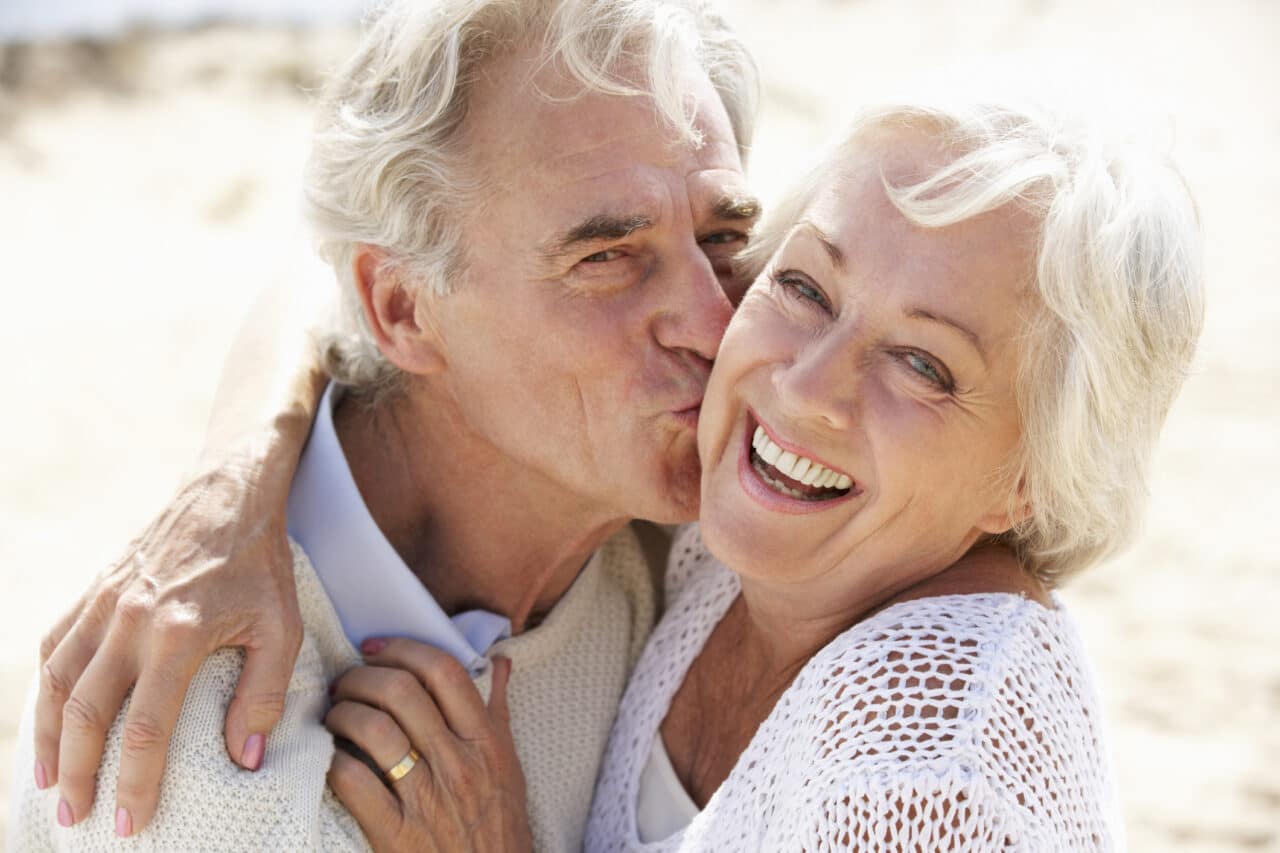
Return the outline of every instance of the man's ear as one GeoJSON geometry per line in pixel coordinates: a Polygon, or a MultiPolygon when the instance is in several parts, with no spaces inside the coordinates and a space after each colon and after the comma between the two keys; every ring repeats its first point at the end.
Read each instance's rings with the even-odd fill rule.
{"type": "Polygon", "coordinates": [[[437,373],[446,366],[441,342],[434,329],[424,322],[418,295],[418,287],[406,281],[403,269],[397,264],[391,263],[385,250],[366,244],[358,244],[352,258],[353,280],[362,305],[366,323],[383,355],[396,367],[410,374],[427,375],[437,373]]]}
{"type": "Polygon", "coordinates": [[[1026,499],[1025,477],[1019,477],[1013,494],[1005,494],[1002,499],[977,521],[976,528],[993,536],[1003,534],[1032,516],[1032,511],[1029,503],[1026,499]]]}

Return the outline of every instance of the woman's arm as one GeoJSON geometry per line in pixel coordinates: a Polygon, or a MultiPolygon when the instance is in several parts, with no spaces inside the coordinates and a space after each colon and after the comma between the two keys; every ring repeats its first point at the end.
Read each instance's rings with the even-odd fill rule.
{"type": "Polygon", "coordinates": [[[61,818],[73,824],[86,817],[94,801],[95,779],[108,730],[131,687],[134,691],[125,723],[115,805],[128,811],[135,832],[154,814],[168,746],[190,682],[204,659],[219,647],[238,646],[246,651],[245,665],[224,721],[227,753],[244,767],[255,770],[262,762],[265,739],[281,715],[288,679],[302,636],[286,530],[285,509],[289,487],[324,381],[308,331],[319,308],[297,285],[271,288],[259,298],[226,361],[200,465],[156,518],[43,639],[35,724],[35,781],[38,787],[59,786],[61,818]]]}

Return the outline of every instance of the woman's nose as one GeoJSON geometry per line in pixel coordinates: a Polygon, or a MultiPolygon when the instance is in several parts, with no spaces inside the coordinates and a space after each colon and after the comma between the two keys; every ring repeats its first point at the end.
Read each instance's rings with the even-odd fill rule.
{"type": "Polygon", "coordinates": [[[858,405],[861,380],[861,367],[855,344],[845,336],[830,335],[819,339],[802,342],[792,359],[778,366],[771,377],[783,413],[797,419],[816,419],[833,429],[848,429],[854,422],[858,405]]]}

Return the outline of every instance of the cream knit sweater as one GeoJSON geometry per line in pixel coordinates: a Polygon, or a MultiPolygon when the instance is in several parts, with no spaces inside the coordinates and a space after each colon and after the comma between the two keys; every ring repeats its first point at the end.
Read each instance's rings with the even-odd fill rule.
{"type": "MultiPolygon", "coordinates": [[[[223,718],[237,681],[242,659],[239,650],[220,650],[207,660],[191,685],[170,747],[159,807],[152,823],[135,838],[123,840],[113,835],[114,793],[120,758],[122,713],[109,733],[93,808],[88,818],[69,830],[56,825],[57,790],[38,791],[33,782],[32,707],[29,701],[19,732],[8,844],[9,851],[220,851],[368,850],[357,824],[326,787],[325,779],[335,745],[321,722],[328,707],[328,683],[360,661],[304,553],[294,546],[294,568],[305,636],[289,687],[283,719],[269,737],[264,765],[256,774],[240,769],[228,759],[223,739],[223,718]]],[[[580,851],[595,778],[622,690],[654,620],[654,599],[650,574],[635,533],[629,525],[610,539],[590,561],[565,596],[537,628],[495,645],[491,652],[512,658],[513,670],[508,692],[515,744],[526,776],[532,832],[538,851],[580,851]]],[[[487,698],[491,678],[488,669],[476,682],[487,698]]]]}

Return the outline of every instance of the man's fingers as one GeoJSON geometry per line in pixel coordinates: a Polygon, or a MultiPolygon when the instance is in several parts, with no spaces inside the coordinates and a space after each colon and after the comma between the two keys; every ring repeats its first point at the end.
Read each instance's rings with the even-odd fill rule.
{"type": "Polygon", "coordinates": [[[153,817],[158,800],[168,748],[190,683],[205,658],[199,649],[187,649],[168,655],[153,655],[140,674],[125,717],[122,732],[120,767],[115,793],[115,824],[118,834],[131,835],[142,829],[153,817]]]}
{"type": "MultiPolygon", "coordinates": [[[[395,838],[399,832],[403,816],[399,800],[374,773],[370,768],[361,761],[338,748],[335,753],[328,775],[329,786],[356,820],[373,848],[384,849],[384,840],[395,838]]],[[[424,768],[418,768],[411,772],[422,772],[424,768]]]]}
{"type": "Polygon", "coordinates": [[[86,667],[62,708],[61,738],[58,748],[59,792],[64,805],[59,805],[59,819],[63,824],[78,822],[88,814],[94,799],[97,772],[107,734],[115,719],[133,682],[133,670],[130,659],[122,653],[121,644],[108,638],[107,643],[86,667]]]}
{"type": "MultiPolygon", "coordinates": [[[[385,642],[374,654],[365,654],[365,660],[372,665],[396,667],[413,673],[428,690],[449,726],[460,738],[469,739],[483,736],[487,730],[486,709],[482,698],[466,669],[447,653],[435,648],[412,640],[398,638],[385,641],[374,641],[375,644],[385,642]]],[[[363,648],[376,648],[367,642],[363,648]]]]}
{"type": "Polygon", "coordinates": [[[267,737],[283,714],[288,686],[301,642],[301,637],[272,634],[258,646],[245,646],[245,661],[234,697],[227,710],[224,733],[228,752],[231,758],[246,769],[256,771],[261,765],[264,756],[267,737]]]}
{"type": "Polygon", "coordinates": [[[34,732],[36,764],[35,772],[37,784],[42,788],[57,784],[59,777],[59,755],[65,705],[101,643],[104,630],[102,620],[95,618],[85,618],[82,610],[53,650],[42,647],[42,663],[35,711],[34,732]]]}

